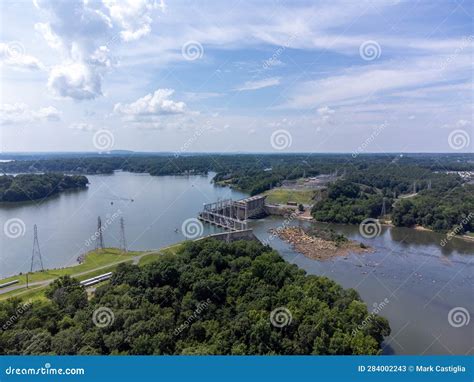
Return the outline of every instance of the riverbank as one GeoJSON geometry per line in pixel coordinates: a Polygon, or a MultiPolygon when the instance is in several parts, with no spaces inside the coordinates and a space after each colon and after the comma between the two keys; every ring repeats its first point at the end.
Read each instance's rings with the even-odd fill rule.
{"type": "Polygon", "coordinates": [[[373,251],[371,248],[355,241],[346,239],[337,241],[329,240],[306,233],[302,228],[296,227],[288,227],[283,229],[271,229],[270,232],[286,242],[291,244],[294,250],[309,258],[316,260],[328,260],[340,256],[346,256],[351,253],[361,254],[370,253],[373,251]]]}
{"type": "MultiPolygon", "coordinates": [[[[311,210],[307,208],[303,213],[299,213],[295,215],[295,218],[299,220],[317,223],[326,224],[349,224],[347,223],[341,223],[320,221],[316,220],[311,214],[311,210]]],[[[418,225],[410,227],[402,227],[404,228],[411,229],[417,231],[422,231],[436,233],[442,235],[448,235],[450,232],[440,232],[418,225]]],[[[452,238],[470,242],[474,242],[474,233],[469,234],[449,236],[452,238]]],[[[393,228],[397,227],[389,220],[383,220],[379,222],[381,226],[393,228]]],[[[275,205],[277,207],[282,208],[289,207],[285,205],[275,205]]],[[[295,208],[291,211],[297,211],[295,208]]],[[[353,224],[355,226],[359,225],[353,224]]]]}
{"type": "Polygon", "coordinates": [[[72,176],[54,173],[49,173],[45,174],[32,174],[2,175],[0,177],[0,202],[5,203],[17,203],[42,200],[47,198],[53,195],[61,193],[68,190],[75,190],[86,189],[89,182],[88,178],[82,175],[76,175],[72,176]]]}
{"type": "Polygon", "coordinates": [[[47,286],[56,279],[62,276],[68,275],[77,279],[80,281],[109,272],[113,272],[119,264],[130,262],[139,265],[147,264],[153,261],[157,256],[168,253],[174,253],[181,247],[180,243],[157,250],[149,251],[130,251],[125,253],[117,248],[108,248],[98,251],[92,251],[87,254],[82,263],[74,266],[57,269],[50,269],[13,276],[0,280],[1,285],[18,279],[18,282],[10,286],[0,289],[0,301],[14,297],[18,297],[32,299],[39,299],[44,298],[43,293],[47,286]]]}

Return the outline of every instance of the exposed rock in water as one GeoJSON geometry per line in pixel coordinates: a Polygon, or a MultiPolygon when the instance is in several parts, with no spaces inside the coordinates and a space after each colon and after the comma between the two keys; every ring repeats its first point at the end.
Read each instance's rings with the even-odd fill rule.
{"type": "Polygon", "coordinates": [[[302,228],[296,227],[287,227],[283,229],[271,229],[270,232],[285,241],[291,244],[296,251],[310,258],[318,260],[327,260],[337,256],[346,256],[350,253],[368,253],[373,252],[373,249],[369,247],[363,246],[359,243],[351,240],[347,240],[342,243],[336,243],[336,242],[307,234],[302,228]]]}

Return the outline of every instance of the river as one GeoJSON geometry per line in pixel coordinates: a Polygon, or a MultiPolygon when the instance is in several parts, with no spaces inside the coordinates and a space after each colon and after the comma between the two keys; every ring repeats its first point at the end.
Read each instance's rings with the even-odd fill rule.
{"type": "MultiPolygon", "coordinates": [[[[311,274],[327,276],[345,287],[356,289],[371,310],[375,303],[378,307],[379,314],[389,319],[393,334],[385,341],[384,354],[472,354],[473,338],[472,321],[459,327],[449,324],[448,315],[453,308],[462,308],[474,313],[473,298],[473,266],[474,244],[457,239],[451,240],[444,248],[440,245],[443,235],[435,233],[402,228],[383,228],[381,234],[371,240],[360,236],[357,226],[331,225],[332,228],[354,240],[361,241],[373,248],[374,253],[335,258],[329,261],[316,261],[297,253],[286,243],[276,238],[269,242],[288,262],[296,264],[311,274]]],[[[81,254],[94,248],[90,240],[97,228],[97,217],[101,215],[105,246],[118,246],[120,238],[120,217],[124,218],[127,243],[130,249],[138,250],[155,249],[185,240],[181,226],[186,219],[195,218],[203,203],[215,201],[219,198],[243,198],[246,194],[227,188],[215,186],[211,183],[212,176],[173,176],[153,177],[148,175],[119,172],[112,175],[88,175],[90,184],[87,190],[73,191],[60,194],[39,203],[5,204],[0,206],[0,221],[2,228],[7,220],[19,219],[25,226],[18,238],[3,236],[0,245],[0,279],[30,269],[33,241],[33,225],[37,223],[39,240],[45,269],[74,265],[81,254]]],[[[269,217],[250,224],[259,238],[264,240],[269,238],[268,229],[284,224],[281,218],[269,217]]],[[[203,234],[218,232],[217,228],[204,225],[203,234]]],[[[294,220],[291,225],[308,224],[294,220]]]]}

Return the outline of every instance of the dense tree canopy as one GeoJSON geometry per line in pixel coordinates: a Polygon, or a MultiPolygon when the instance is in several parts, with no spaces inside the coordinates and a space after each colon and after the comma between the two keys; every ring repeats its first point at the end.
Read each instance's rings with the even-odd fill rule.
{"type": "Polygon", "coordinates": [[[474,232],[474,185],[465,184],[465,185],[451,189],[445,190],[433,189],[435,190],[425,190],[415,197],[402,200],[395,205],[392,215],[392,220],[395,225],[409,227],[416,224],[438,231],[442,231],[455,230],[458,235],[467,232],[474,232]]]}
{"type": "MultiPolygon", "coordinates": [[[[316,220],[321,221],[343,223],[357,224],[369,217],[374,218],[379,217],[382,209],[383,199],[383,195],[372,187],[360,187],[359,185],[349,181],[338,181],[328,186],[327,196],[318,202],[313,206],[312,213],[316,220]]],[[[389,212],[390,209],[391,199],[386,197],[386,207],[389,212]]]]}
{"type": "Polygon", "coordinates": [[[358,224],[367,218],[380,218],[382,213],[383,200],[385,199],[385,212],[394,225],[407,227],[418,225],[437,231],[447,231],[456,229],[457,235],[474,229],[474,220],[471,213],[474,209],[474,185],[465,182],[456,175],[428,171],[417,166],[408,166],[400,168],[398,164],[384,167],[373,166],[363,170],[350,172],[343,180],[339,180],[329,186],[324,197],[313,206],[312,214],[317,221],[358,224]]]}
{"type": "Polygon", "coordinates": [[[21,174],[14,176],[6,175],[0,176],[0,201],[7,202],[14,202],[34,200],[45,198],[65,190],[71,189],[82,188],[86,187],[88,183],[88,179],[84,176],[75,175],[71,176],[50,173],[52,174],[21,174]]]}
{"type": "MultiPolygon", "coordinates": [[[[58,171],[84,174],[111,173],[116,170],[120,170],[158,175],[201,174],[216,171],[214,182],[235,187],[252,195],[258,194],[280,185],[286,180],[294,180],[299,178],[331,173],[338,174],[341,179],[329,188],[327,196],[313,207],[313,215],[317,220],[344,223],[358,223],[367,218],[379,218],[385,197],[385,212],[390,213],[393,204],[393,223],[399,226],[410,226],[416,223],[435,230],[449,230],[462,223],[465,216],[472,212],[472,186],[464,187],[466,180],[451,171],[474,171],[474,156],[470,154],[406,154],[402,155],[370,154],[353,156],[348,154],[239,154],[174,155],[166,154],[158,155],[130,153],[118,155],[73,155],[33,157],[21,156],[10,162],[0,163],[0,171],[11,172],[39,172],[58,171]],[[400,196],[404,197],[414,193],[418,194],[409,200],[399,200],[400,196]],[[436,204],[437,199],[441,201],[440,206],[436,204]]],[[[31,187],[13,187],[9,192],[11,178],[0,179],[0,195],[3,190],[3,200],[23,200],[27,194],[30,199],[45,197],[52,190],[64,189],[67,185],[42,184],[30,181],[31,187]]],[[[472,223],[463,225],[463,231],[472,230],[472,223]]]]}
{"type": "Polygon", "coordinates": [[[51,285],[47,293],[50,301],[34,303],[20,315],[18,311],[21,301],[13,300],[0,304],[0,328],[10,321],[7,328],[0,332],[0,354],[282,354],[378,354],[384,337],[391,332],[386,319],[369,313],[355,290],[347,290],[325,277],[309,276],[295,266],[287,263],[274,251],[256,242],[238,242],[231,244],[209,240],[187,243],[178,255],[164,255],[154,262],[142,267],[129,264],[120,265],[109,284],[98,288],[94,297],[87,302],[85,291],[73,279],[63,278],[51,285]],[[94,325],[94,312],[108,308],[108,325],[94,325]],[[276,309],[284,316],[271,316],[276,309]],[[16,315],[16,320],[8,319],[16,315]]]}

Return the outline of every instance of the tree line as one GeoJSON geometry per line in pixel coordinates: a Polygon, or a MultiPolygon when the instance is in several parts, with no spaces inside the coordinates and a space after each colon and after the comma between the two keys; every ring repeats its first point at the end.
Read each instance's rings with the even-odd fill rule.
{"type": "Polygon", "coordinates": [[[109,284],[97,288],[94,297],[89,300],[83,287],[75,280],[69,277],[60,278],[50,285],[46,293],[48,301],[35,301],[18,315],[22,302],[16,298],[0,304],[0,342],[0,354],[156,354],[236,354],[380,354],[383,339],[391,333],[388,321],[383,317],[370,313],[355,290],[343,288],[328,278],[310,275],[283,260],[277,252],[257,242],[242,241],[229,244],[212,240],[185,243],[177,255],[162,255],[154,262],[142,267],[130,264],[120,264],[109,284]],[[98,311],[107,313],[105,319],[95,317],[98,311]]]}
{"type": "MultiPolygon", "coordinates": [[[[82,174],[111,173],[118,170],[159,175],[205,174],[215,171],[214,182],[231,186],[253,195],[259,194],[272,188],[282,185],[284,181],[330,173],[338,175],[339,180],[323,194],[323,200],[315,203],[312,216],[321,221],[357,224],[367,218],[378,218],[382,214],[384,203],[386,213],[391,215],[394,224],[398,226],[410,226],[417,224],[436,230],[450,230],[472,211],[472,187],[457,175],[448,171],[474,171],[474,154],[367,154],[354,157],[348,154],[251,154],[159,155],[130,154],[126,155],[76,156],[31,158],[0,163],[0,170],[11,172],[46,172],[51,171],[82,174]],[[417,194],[408,200],[399,199],[410,194],[417,194]]],[[[463,225],[463,231],[472,231],[472,222],[463,225]]]]}
{"type": "Polygon", "coordinates": [[[87,177],[79,175],[70,176],[61,174],[47,173],[49,174],[20,174],[15,176],[9,175],[0,176],[0,202],[17,202],[42,199],[66,190],[83,188],[87,187],[88,181],[87,177]]]}

